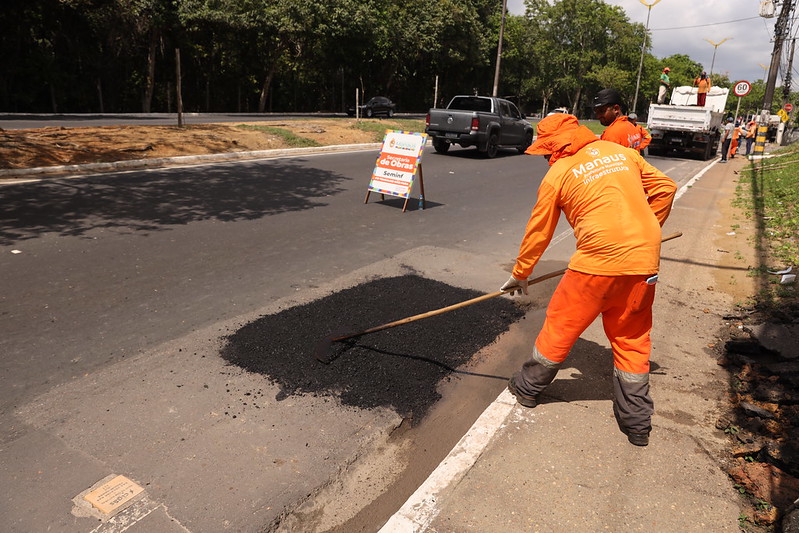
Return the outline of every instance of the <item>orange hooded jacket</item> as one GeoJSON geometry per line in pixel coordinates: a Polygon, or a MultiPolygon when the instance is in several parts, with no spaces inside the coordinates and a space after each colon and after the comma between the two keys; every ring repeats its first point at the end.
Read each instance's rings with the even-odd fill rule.
{"type": "Polygon", "coordinates": [[[661,232],[660,228],[669,215],[676,188],[673,181],[643,159],[637,151],[614,143],[600,140],[587,128],[578,124],[576,117],[564,114],[548,117],[538,124],[538,139],[526,151],[530,154],[551,154],[550,167],[538,190],[538,198],[533,208],[512,274],[517,279],[527,279],[553,237],[561,212],[565,214],[577,240],[577,248],[568,265],[570,269],[589,274],[609,276],[656,274],[659,267],[661,232]]]}

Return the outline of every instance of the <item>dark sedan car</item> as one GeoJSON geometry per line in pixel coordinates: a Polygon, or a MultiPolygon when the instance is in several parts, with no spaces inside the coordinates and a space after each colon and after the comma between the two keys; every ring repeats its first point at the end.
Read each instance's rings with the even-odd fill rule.
{"type": "MultiPolygon", "coordinates": [[[[391,118],[394,114],[396,106],[389,98],[381,96],[375,96],[366,102],[366,104],[359,106],[360,110],[360,116],[371,118],[371,117],[379,115],[384,115],[391,118]]],[[[347,111],[348,116],[355,116],[355,107],[350,107],[347,111]]]]}

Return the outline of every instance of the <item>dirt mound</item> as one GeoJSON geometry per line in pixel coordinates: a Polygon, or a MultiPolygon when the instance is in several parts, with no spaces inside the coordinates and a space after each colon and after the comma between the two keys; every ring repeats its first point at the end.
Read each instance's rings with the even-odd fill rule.
{"type": "MultiPolygon", "coordinates": [[[[171,126],[117,126],[69,128],[65,127],[48,127],[36,129],[0,130],[0,169],[16,169],[78,164],[235,152],[243,152],[285,148],[304,144],[324,146],[329,145],[379,142],[381,128],[361,128],[355,119],[321,119],[298,121],[188,125],[183,127],[171,126]]],[[[385,122],[389,130],[396,125],[385,122]]]]}

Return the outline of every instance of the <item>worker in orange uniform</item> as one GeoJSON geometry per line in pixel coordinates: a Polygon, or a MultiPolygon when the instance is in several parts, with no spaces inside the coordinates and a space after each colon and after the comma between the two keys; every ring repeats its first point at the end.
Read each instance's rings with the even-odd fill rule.
{"type": "Polygon", "coordinates": [[[634,113],[630,113],[627,118],[638,130],[640,134],[640,143],[638,148],[639,152],[643,155],[646,148],[651,142],[652,138],[651,134],[641,125],[637,121],[638,116],[634,113]]]}
{"type": "Polygon", "coordinates": [[[594,98],[593,107],[595,116],[606,129],[601,135],[601,139],[617,143],[638,150],[640,145],[641,135],[637,127],[630,123],[622,106],[621,95],[613,89],[601,89],[594,98]]]}
{"type": "Polygon", "coordinates": [[[709,91],[711,87],[711,81],[706,72],[703,71],[694,81],[694,84],[697,88],[697,106],[701,106],[704,107],[706,103],[706,98],[709,91]]]}
{"type": "Polygon", "coordinates": [[[737,148],[739,144],[739,138],[743,135],[745,135],[745,132],[742,127],[741,122],[736,122],[732,131],[732,136],[730,148],[730,159],[734,157],[737,152],[737,148]]]}
{"type": "Polygon", "coordinates": [[[652,308],[660,256],[661,227],[669,215],[676,189],[674,182],[643,159],[637,151],[599,139],[573,115],[559,114],[546,117],[538,124],[538,138],[525,153],[545,155],[551,167],[542,181],[511,277],[500,289],[513,294],[527,292],[528,278],[553,237],[561,212],[565,215],[577,239],[576,250],[549,304],[542,329],[536,340],[531,357],[509,381],[508,388],[522,406],[535,407],[540,393],[551,383],[578,337],[601,314],[606,334],[612,347],[615,371],[613,410],[620,427],[633,445],[646,446],[649,441],[653,403],[649,393],[649,360],[651,349],[652,308]]]}
{"type": "Polygon", "coordinates": [[[745,155],[748,156],[752,153],[752,146],[756,138],[757,128],[757,122],[753,119],[748,122],[746,129],[745,139],[746,143],[746,151],[745,155]]]}

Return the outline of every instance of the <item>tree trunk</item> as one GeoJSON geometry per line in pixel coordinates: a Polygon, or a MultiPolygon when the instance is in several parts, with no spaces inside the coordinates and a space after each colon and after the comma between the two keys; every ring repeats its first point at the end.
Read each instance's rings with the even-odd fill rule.
{"type": "Polygon", "coordinates": [[[271,83],[273,78],[277,67],[277,62],[275,61],[270,68],[266,74],[260,95],[258,109],[258,113],[264,113],[266,107],[267,97],[268,99],[271,83]]]}
{"type": "Polygon", "coordinates": [[[183,127],[183,112],[182,89],[181,64],[180,55],[180,49],[176,47],[175,52],[176,76],[176,100],[178,120],[178,126],[183,127]]]}
{"type": "Polygon", "coordinates": [[[52,112],[55,114],[59,113],[58,112],[57,102],[55,88],[52,82],[49,85],[50,98],[51,102],[52,112]]]}
{"type": "Polygon", "coordinates": [[[144,113],[150,113],[151,111],[152,101],[154,92],[155,60],[158,39],[156,30],[155,29],[151,32],[147,58],[147,72],[143,100],[142,109],[144,113]]]}
{"type": "Polygon", "coordinates": [[[99,105],[99,111],[101,114],[104,113],[104,104],[102,86],[102,80],[98,77],[96,81],[96,85],[99,105]]]}
{"type": "Polygon", "coordinates": [[[573,104],[572,109],[572,114],[577,115],[577,111],[579,108],[580,103],[582,96],[582,87],[578,87],[578,88],[575,95],[573,104]]]}

